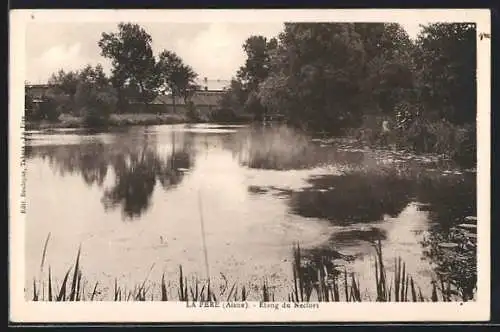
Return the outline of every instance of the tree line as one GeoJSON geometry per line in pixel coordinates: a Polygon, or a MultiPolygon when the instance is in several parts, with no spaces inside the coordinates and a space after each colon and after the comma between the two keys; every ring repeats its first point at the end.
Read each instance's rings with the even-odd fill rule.
{"type": "Polygon", "coordinates": [[[250,36],[243,45],[247,60],[236,73],[222,103],[226,107],[242,112],[252,113],[256,119],[262,119],[264,115],[277,114],[284,116],[288,124],[305,130],[326,132],[335,135],[354,131],[359,139],[378,140],[380,123],[384,120],[391,124],[393,140],[400,144],[422,152],[443,152],[451,150],[456,153],[475,157],[476,81],[476,24],[462,23],[436,23],[423,26],[416,39],[412,40],[401,25],[393,23],[285,23],[283,31],[274,39],[261,36],[250,36]]]}
{"type": "MultiPolygon", "coordinates": [[[[470,159],[475,156],[476,82],[476,24],[462,23],[436,23],[423,26],[416,39],[412,40],[398,23],[285,23],[283,31],[276,37],[250,36],[243,45],[246,56],[245,62],[236,73],[220,103],[221,113],[226,120],[241,114],[251,114],[254,120],[263,120],[266,115],[281,115],[289,125],[308,131],[323,132],[333,135],[353,134],[359,139],[371,142],[380,142],[380,122],[390,123],[392,142],[422,152],[440,152],[470,159]]],[[[88,66],[76,71],[60,71],[49,78],[50,92],[39,108],[35,107],[29,95],[26,95],[26,116],[28,121],[39,119],[56,120],[62,112],[82,116],[89,125],[104,123],[111,113],[134,112],[145,109],[160,94],[169,92],[172,96],[174,107],[176,98],[182,98],[187,102],[198,87],[195,83],[198,74],[174,52],[165,50],[153,55],[151,36],[139,24],[119,23],[117,32],[103,33],[98,43],[102,56],[112,61],[111,75],[107,76],[100,65],[88,66]]]]}
{"type": "Polygon", "coordinates": [[[71,71],[61,70],[51,76],[48,82],[50,88],[39,108],[36,108],[31,97],[26,92],[26,116],[28,121],[45,119],[54,122],[63,112],[84,117],[87,124],[94,125],[104,123],[111,113],[131,111],[130,106],[134,105],[133,113],[142,108],[138,104],[147,109],[148,105],[160,94],[171,93],[175,112],[175,98],[182,98],[187,102],[198,87],[195,82],[198,74],[174,52],[169,50],[163,50],[155,57],[152,48],[152,37],[139,24],[125,23],[119,23],[117,32],[103,33],[98,43],[102,56],[111,60],[112,68],[109,77],[105,74],[101,65],[94,66],[88,65],[81,70],[71,71]]]}

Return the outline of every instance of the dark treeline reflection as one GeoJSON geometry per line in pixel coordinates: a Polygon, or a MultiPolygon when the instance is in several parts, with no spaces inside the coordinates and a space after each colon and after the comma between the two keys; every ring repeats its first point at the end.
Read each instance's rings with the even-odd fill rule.
{"type": "Polygon", "coordinates": [[[391,171],[387,172],[383,171],[353,171],[338,175],[329,175],[314,177],[307,181],[311,186],[291,193],[289,203],[292,212],[307,217],[313,217],[327,219],[336,224],[368,223],[381,220],[385,214],[394,218],[411,202],[419,203],[419,209],[429,212],[432,227],[439,228],[445,230],[453,225],[462,221],[465,216],[476,216],[476,192],[475,175],[471,174],[449,175],[445,176],[438,173],[420,173],[416,175],[408,173],[401,174],[391,171]]]}
{"type": "MultiPolygon", "coordinates": [[[[303,216],[326,219],[337,225],[372,223],[383,220],[384,215],[395,217],[412,202],[418,203],[419,210],[428,212],[429,227],[421,243],[423,251],[422,258],[428,260],[434,268],[435,278],[439,283],[439,287],[444,287],[449,296],[457,296],[465,300],[471,299],[477,280],[476,239],[474,226],[476,213],[476,195],[475,176],[471,174],[453,175],[430,174],[413,177],[367,172],[353,172],[338,176],[330,175],[309,179],[311,187],[298,191],[293,191],[289,196],[289,205],[292,212],[303,216]],[[473,231],[467,233],[460,227],[464,223],[469,223],[473,231]]],[[[305,275],[311,263],[322,262],[327,268],[331,257],[339,258],[338,248],[355,245],[359,241],[385,240],[386,236],[384,231],[373,226],[361,226],[360,229],[340,231],[332,235],[328,244],[314,250],[305,250],[303,267],[305,275]]]]}
{"type": "Polygon", "coordinates": [[[413,184],[410,180],[396,177],[387,177],[380,175],[353,172],[341,176],[331,175],[313,178],[308,181],[311,186],[300,191],[293,192],[290,201],[291,210],[295,213],[307,217],[313,217],[327,219],[336,224],[366,223],[381,220],[384,215],[395,217],[412,201],[412,188],[413,184]]]}
{"type": "Polygon", "coordinates": [[[125,217],[130,219],[137,218],[150,207],[151,199],[155,186],[159,183],[165,191],[171,189],[182,182],[186,172],[193,167],[194,159],[192,151],[192,143],[189,135],[183,135],[182,140],[176,142],[174,136],[165,147],[165,151],[159,150],[157,143],[149,138],[143,139],[120,139],[115,143],[105,144],[98,140],[82,141],[78,144],[67,145],[32,146],[26,156],[30,158],[40,157],[48,160],[49,164],[62,175],[66,173],[79,174],[88,186],[96,185],[103,188],[102,204],[106,210],[114,209],[120,207],[125,217]],[[103,186],[107,176],[113,176],[114,180],[109,186],[103,186]]]}
{"type": "Polygon", "coordinates": [[[421,242],[424,249],[424,257],[432,262],[442,287],[446,288],[449,296],[457,295],[465,301],[472,299],[477,282],[477,243],[476,222],[475,218],[468,218],[471,216],[475,217],[477,213],[476,183],[474,176],[468,174],[458,179],[454,179],[450,177],[444,177],[437,181],[432,181],[428,179],[421,184],[418,195],[419,201],[426,204],[421,209],[429,212],[429,217],[432,222],[428,233],[421,242]],[[452,287],[448,290],[448,282],[452,287]],[[468,227],[462,228],[463,223],[468,227]]]}

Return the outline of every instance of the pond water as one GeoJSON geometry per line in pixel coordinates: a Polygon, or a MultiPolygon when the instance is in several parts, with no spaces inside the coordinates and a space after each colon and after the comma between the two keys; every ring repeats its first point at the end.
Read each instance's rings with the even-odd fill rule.
{"type": "MultiPolygon", "coordinates": [[[[395,257],[401,257],[417,284],[430,295],[430,282],[441,268],[454,279],[464,271],[451,271],[456,262],[440,259],[429,243],[445,240],[453,226],[464,222],[464,218],[476,215],[476,175],[474,171],[461,169],[444,160],[429,156],[415,156],[405,152],[371,150],[347,139],[324,140],[312,138],[285,128],[258,128],[247,126],[188,125],[166,125],[162,126],[134,127],[104,132],[74,131],[27,132],[26,158],[27,170],[26,184],[27,204],[25,245],[26,249],[26,292],[29,299],[33,278],[39,278],[45,240],[50,234],[43,266],[50,266],[53,278],[60,281],[74,261],[79,245],[82,249],[80,265],[85,279],[90,284],[100,281],[102,296],[112,289],[115,278],[122,284],[132,287],[145,279],[159,281],[162,275],[172,283],[178,280],[179,264],[186,275],[209,276],[248,284],[249,289],[258,287],[264,277],[277,294],[287,294],[292,276],[293,245],[299,242],[304,258],[312,261],[325,258],[357,273],[362,290],[368,294],[374,286],[374,240],[381,240],[388,271],[393,271],[395,257]]],[[[475,272],[475,261],[466,260],[466,268],[475,272]]],[[[472,282],[468,280],[454,280],[457,284],[472,282]]]]}

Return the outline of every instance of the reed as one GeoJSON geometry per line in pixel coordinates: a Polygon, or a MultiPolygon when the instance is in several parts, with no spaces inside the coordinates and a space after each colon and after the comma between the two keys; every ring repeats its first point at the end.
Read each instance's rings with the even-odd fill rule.
{"type": "MultiPolygon", "coordinates": [[[[123,301],[243,301],[249,300],[249,292],[246,284],[237,282],[230,283],[224,275],[225,285],[218,293],[208,279],[201,280],[197,278],[188,279],[183,270],[182,265],[179,265],[178,282],[175,286],[177,297],[169,296],[170,284],[163,273],[159,283],[147,284],[154,264],[150,268],[144,280],[130,291],[119,284],[118,279],[114,278],[114,285],[112,293],[99,298],[101,282],[95,281],[90,293],[85,290],[86,285],[80,263],[81,251],[81,246],[77,253],[74,265],[67,270],[58,288],[54,283],[52,269],[48,266],[48,273],[46,282],[41,278],[38,282],[34,278],[32,301],[93,301],[100,300],[123,301]]],[[[291,302],[362,302],[370,299],[368,295],[363,293],[360,281],[356,274],[348,271],[345,267],[337,266],[329,270],[323,262],[311,268],[313,273],[305,273],[303,264],[304,258],[299,243],[293,245],[292,276],[291,291],[282,299],[291,302]]],[[[401,258],[394,259],[394,273],[390,277],[384,262],[381,241],[374,243],[375,253],[375,273],[374,277],[375,285],[374,293],[378,302],[416,302],[459,301],[463,299],[454,296],[450,283],[433,281],[431,297],[425,297],[412,276],[408,273],[406,265],[401,258]]],[[[254,294],[253,299],[265,302],[276,301],[274,288],[270,286],[267,278],[263,278],[260,287],[260,291],[254,294]]]]}

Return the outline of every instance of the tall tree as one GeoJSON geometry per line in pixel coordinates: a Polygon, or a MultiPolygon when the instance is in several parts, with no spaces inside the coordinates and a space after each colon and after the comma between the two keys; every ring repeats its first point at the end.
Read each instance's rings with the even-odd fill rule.
{"type": "Polygon", "coordinates": [[[50,88],[52,93],[57,94],[63,94],[69,96],[73,100],[76,93],[77,88],[79,80],[79,75],[80,75],[78,71],[70,71],[66,72],[62,69],[56,73],[52,74],[48,81],[50,88]]]}
{"type": "Polygon", "coordinates": [[[165,50],[159,54],[158,69],[159,81],[164,91],[171,93],[174,111],[175,113],[176,101],[176,97],[182,97],[186,103],[197,87],[195,81],[198,76],[190,66],[183,63],[183,60],[174,52],[165,50]]]}
{"type": "Polygon", "coordinates": [[[312,129],[332,131],[336,128],[346,126],[359,117],[360,109],[360,82],[363,76],[362,70],[365,56],[362,41],[354,29],[354,25],[346,23],[286,23],[284,31],[280,34],[278,47],[272,59],[272,73],[263,85],[269,90],[261,93],[261,100],[267,106],[279,107],[278,111],[286,114],[289,120],[295,125],[312,129]],[[287,101],[281,107],[276,100],[287,101]]]}
{"type": "Polygon", "coordinates": [[[119,99],[123,102],[123,97],[122,93],[125,88],[131,88],[137,90],[139,99],[147,106],[158,94],[159,80],[157,74],[156,62],[152,50],[152,38],[144,29],[137,24],[127,23],[120,23],[118,26],[118,32],[107,33],[103,33],[98,44],[101,49],[101,55],[112,60],[112,81],[118,92],[119,99]]]}
{"type": "Polygon", "coordinates": [[[355,23],[355,30],[359,34],[362,41],[365,53],[364,78],[362,84],[364,102],[366,105],[366,112],[380,114],[393,115],[394,107],[399,101],[408,99],[412,91],[414,84],[414,79],[413,75],[414,67],[412,56],[414,46],[407,33],[399,24],[391,23],[355,23]]]}
{"type": "Polygon", "coordinates": [[[79,81],[89,83],[101,88],[107,87],[109,85],[110,81],[104,72],[103,68],[101,64],[98,64],[94,67],[90,65],[86,65],[79,73],[79,81]]]}
{"type": "Polygon", "coordinates": [[[270,69],[270,60],[272,52],[277,46],[277,41],[274,37],[268,41],[266,37],[260,36],[251,36],[244,43],[243,48],[247,57],[244,66],[241,67],[238,74],[239,78],[247,85],[249,90],[256,90],[261,82],[268,76],[270,69]]]}
{"type": "Polygon", "coordinates": [[[224,109],[229,109],[239,113],[243,112],[243,106],[248,97],[247,91],[245,90],[241,81],[235,78],[233,78],[230,83],[228,90],[224,92],[220,101],[220,107],[224,109]]]}
{"type": "Polygon", "coordinates": [[[262,36],[250,36],[243,45],[246,56],[245,64],[240,67],[231,85],[221,102],[227,105],[222,107],[229,107],[234,111],[239,111],[244,109],[247,113],[252,113],[256,119],[261,119],[265,111],[265,109],[258,98],[259,86],[267,77],[271,70],[271,60],[273,55],[276,50],[278,43],[276,38],[268,39],[262,36]]]}
{"type": "Polygon", "coordinates": [[[455,124],[474,123],[476,116],[476,29],[475,24],[463,23],[437,23],[424,26],[417,39],[417,46],[414,57],[417,64],[417,69],[421,82],[421,100],[426,110],[427,115],[446,119],[455,124]]]}

